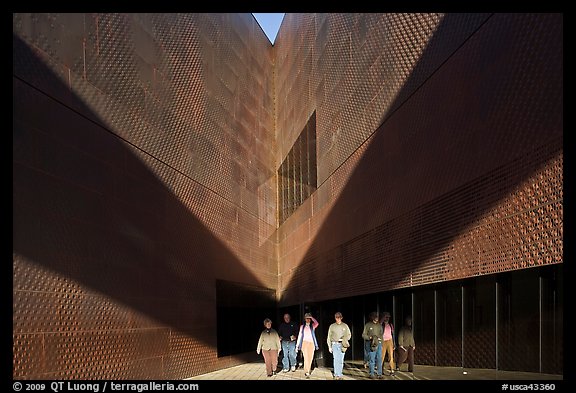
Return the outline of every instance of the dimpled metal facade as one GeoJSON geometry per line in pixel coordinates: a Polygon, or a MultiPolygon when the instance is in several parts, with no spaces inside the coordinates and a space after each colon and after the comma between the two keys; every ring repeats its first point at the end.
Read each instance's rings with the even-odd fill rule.
{"type": "Polygon", "coordinates": [[[279,229],[279,290],[282,304],[332,299],[563,262],[562,15],[545,14],[287,14],[275,43],[278,153],[275,165],[280,164],[312,112],[316,111],[318,190],[279,229]]]}
{"type": "Polygon", "coordinates": [[[239,357],[216,357],[216,279],[227,280],[276,289],[277,265],[272,237],[276,228],[276,178],[272,83],[272,48],[251,14],[14,14],[13,19],[14,45],[14,197],[14,261],[13,378],[54,379],[179,379],[237,364],[239,357]]]}
{"type": "MultiPolygon", "coordinates": [[[[563,263],[563,15],[549,14],[287,14],[272,47],[251,14],[13,14],[13,377],[19,379],[181,379],[242,363],[243,356],[217,356],[216,280],[275,290],[280,307],[381,292],[563,263]],[[278,208],[282,164],[297,156],[303,164],[302,131],[309,132],[312,118],[315,136],[316,188],[309,197],[278,208]]],[[[434,364],[434,350],[420,345],[419,364],[434,364]]],[[[473,367],[493,367],[491,353],[473,367]]],[[[446,350],[457,354],[461,344],[447,342],[446,350]]],[[[478,348],[492,336],[476,339],[478,348]]]]}

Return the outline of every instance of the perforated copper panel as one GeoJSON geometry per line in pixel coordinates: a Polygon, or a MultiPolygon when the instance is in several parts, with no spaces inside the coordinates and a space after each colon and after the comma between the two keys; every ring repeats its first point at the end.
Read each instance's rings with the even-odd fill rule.
{"type": "Polygon", "coordinates": [[[496,351],[495,348],[495,329],[483,329],[476,331],[466,333],[465,343],[466,347],[465,358],[465,367],[476,368],[495,368],[496,351]],[[487,343],[491,343],[488,346],[487,343]]]}
{"type": "Polygon", "coordinates": [[[549,14],[443,15],[327,15],[288,15],[276,42],[279,82],[275,94],[286,106],[278,108],[279,154],[295,139],[294,131],[303,122],[297,113],[317,112],[319,188],[311,197],[311,207],[304,204],[279,228],[280,278],[279,283],[283,304],[356,295],[535,266],[563,262],[562,79],[562,16],[549,14]],[[318,57],[318,63],[298,69],[299,58],[288,54],[302,51],[318,57]],[[357,62],[392,64],[377,72],[364,70],[357,62]],[[367,87],[379,89],[366,101],[359,92],[367,87]],[[371,39],[379,50],[362,52],[371,39]],[[317,84],[308,94],[298,87],[317,84]],[[361,113],[370,113],[374,122],[366,122],[361,113]]]}
{"type": "MultiPolygon", "coordinates": [[[[43,379],[178,379],[240,363],[243,357],[216,357],[214,281],[220,279],[277,289],[283,305],[342,297],[563,262],[562,15],[549,14],[287,14],[273,48],[250,14],[14,14],[14,79],[13,186],[14,258],[13,377],[43,379]],[[318,189],[276,231],[278,170],[314,110],[317,130],[318,189]]],[[[434,364],[434,347],[423,341],[415,358],[418,364],[434,364]]]]}
{"type": "Polygon", "coordinates": [[[13,377],[18,378],[61,379],[178,379],[236,364],[242,360],[230,357],[216,358],[216,278],[277,288],[277,263],[271,238],[276,226],[275,141],[272,91],[272,48],[251,14],[13,14],[14,47],[14,260],[13,377]]]}
{"type": "Polygon", "coordinates": [[[277,99],[280,103],[277,112],[281,160],[290,148],[292,142],[314,108],[318,109],[319,184],[325,181],[365,140],[395,108],[402,104],[489,15],[479,14],[452,15],[450,24],[443,23],[442,14],[287,14],[283,23],[286,27],[279,32],[275,46],[277,63],[277,99]],[[440,44],[432,38],[438,32],[445,37],[440,44]]]}

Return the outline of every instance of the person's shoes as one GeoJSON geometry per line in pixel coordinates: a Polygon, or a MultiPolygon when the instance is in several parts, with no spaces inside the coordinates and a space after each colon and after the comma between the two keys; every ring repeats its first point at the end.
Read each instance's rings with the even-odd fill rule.
{"type": "Polygon", "coordinates": [[[277,374],[274,370],[272,373],[272,375],[276,375],[277,374]]]}
{"type": "Polygon", "coordinates": [[[267,374],[267,377],[272,377],[272,374],[267,374]]]}
{"type": "Polygon", "coordinates": [[[370,379],[375,379],[375,375],[371,374],[369,376],[370,379]]]}
{"type": "Polygon", "coordinates": [[[395,371],[394,370],[390,370],[390,376],[394,376],[395,375],[395,371]]]}
{"type": "Polygon", "coordinates": [[[305,377],[308,378],[310,377],[310,373],[305,373],[305,377]]]}
{"type": "Polygon", "coordinates": [[[283,369],[282,372],[287,373],[285,372],[289,372],[289,369],[283,369]]]}

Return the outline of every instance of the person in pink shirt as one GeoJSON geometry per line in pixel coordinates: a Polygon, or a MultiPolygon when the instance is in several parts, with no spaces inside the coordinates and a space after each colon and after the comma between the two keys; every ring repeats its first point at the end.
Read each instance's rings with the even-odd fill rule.
{"type": "Polygon", "coordinates": [[[384,332],[383,336],[382,349],[382,364],[384,367],[384,360],[386,356],[386,353],[388,353],[389,359],[390,371],[390,375],[395,375],[394,354],[395,347],[394,340],[394,328],[390,321],[390,313],[384,312],[382,316],[382,324],[384,332]]]}
{"type": "Polygon", "coordinates": [[[304,367],[305,375],[308,379],[310,377],[312,361],[314,356],[314,351],[319,349],[318,343],[315,334],[315,330],[319,324],[315,318],[313,317],[311,313],[307,313],[304,315],[305,323],[300,326],[297,345],[297,350],[302,351],[304,359],[304,367]]]}

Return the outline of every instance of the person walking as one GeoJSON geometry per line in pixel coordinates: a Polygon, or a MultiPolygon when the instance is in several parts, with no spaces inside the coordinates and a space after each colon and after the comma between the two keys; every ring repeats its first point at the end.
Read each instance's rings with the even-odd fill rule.
{"type": "Polygon", "coordinates": [[[319,325],[318,321],[313,317],[311,313],[307,313],[304,315],[305,323],[300,326],[297,342],[297,350],[302,351],[304,359],[304,369],[306,378],[310,378],[312,362],[314,356],[314,351],[319,349],[318,343],[315,334],[315,330],[319,325]]]}
{"type": "Polygon", "coordinates": [[[268,317],[264,321],[265,329],[261,332],[256,351],[259,355],[261,351],[264,358],[266,368],[267,376],[270,377],[276,374],[276,372],[278,361],[278,355],[280,348],[280,338],[276,330],[272,329],[272,322],[268,317]]]}
{"type": "Polygon", "coordinates": [[[362,336],[364,342],[369,344],[368,359],[369,374],[370,378],[375,378],[375,372],[379,379],[382,378],[382,341],[384,332],[383,327],[379,322],[378,314],[376,311],[369,314],[370,321],[365,324],[362,336]]]}
{"type": "Polygon", "coordinates": [[[343,378],[343,367],[345,352],[350,345],[349,341],[351,337],[351,332],[349,326],[343,322],[343,317],[341,312],[335,312],[335,322],[330,325],[327,336],[327,342],[329,350],[333,355],[334,378],[341,381],[343,378]]]}
{"type": "Polygon", "coordinates": [[[399,369],[400,365],[407,360],[408,362],[408,372],[413,372],[414,364],[414,352],[416,348],[413,334],[412,325],[412,319],[410,315],[405,318],[405,322],[398,334],[398,344],[399,348],[398,350],[397,369],[399,369]]]}
{"type": "Polygon", "coordinates": [[[383,335],[382,352],[382,362],[383,364],[387,352],[389,358],[390,374],[392,377],[395,373],[394,356],[395,345],[394,342],[394,327],[392,323],[390,323],[390,315],[388,312],[384,312],[382,317],[383,321],[382,324],[384,331],[383,335]]]}
{"type": "Polygon", "coordinates": [[[287,372],[291,370],[292,372],[296,371],[297,362],[296,351],[296,342],[298,334],[298,326],[295,322],[291,321],[291,316],[286,312],[283,317],[283,321],[280,325],[278,331],[281,341],[283,356],[282,362],[283,366],[283,372],[287,372]]]}

